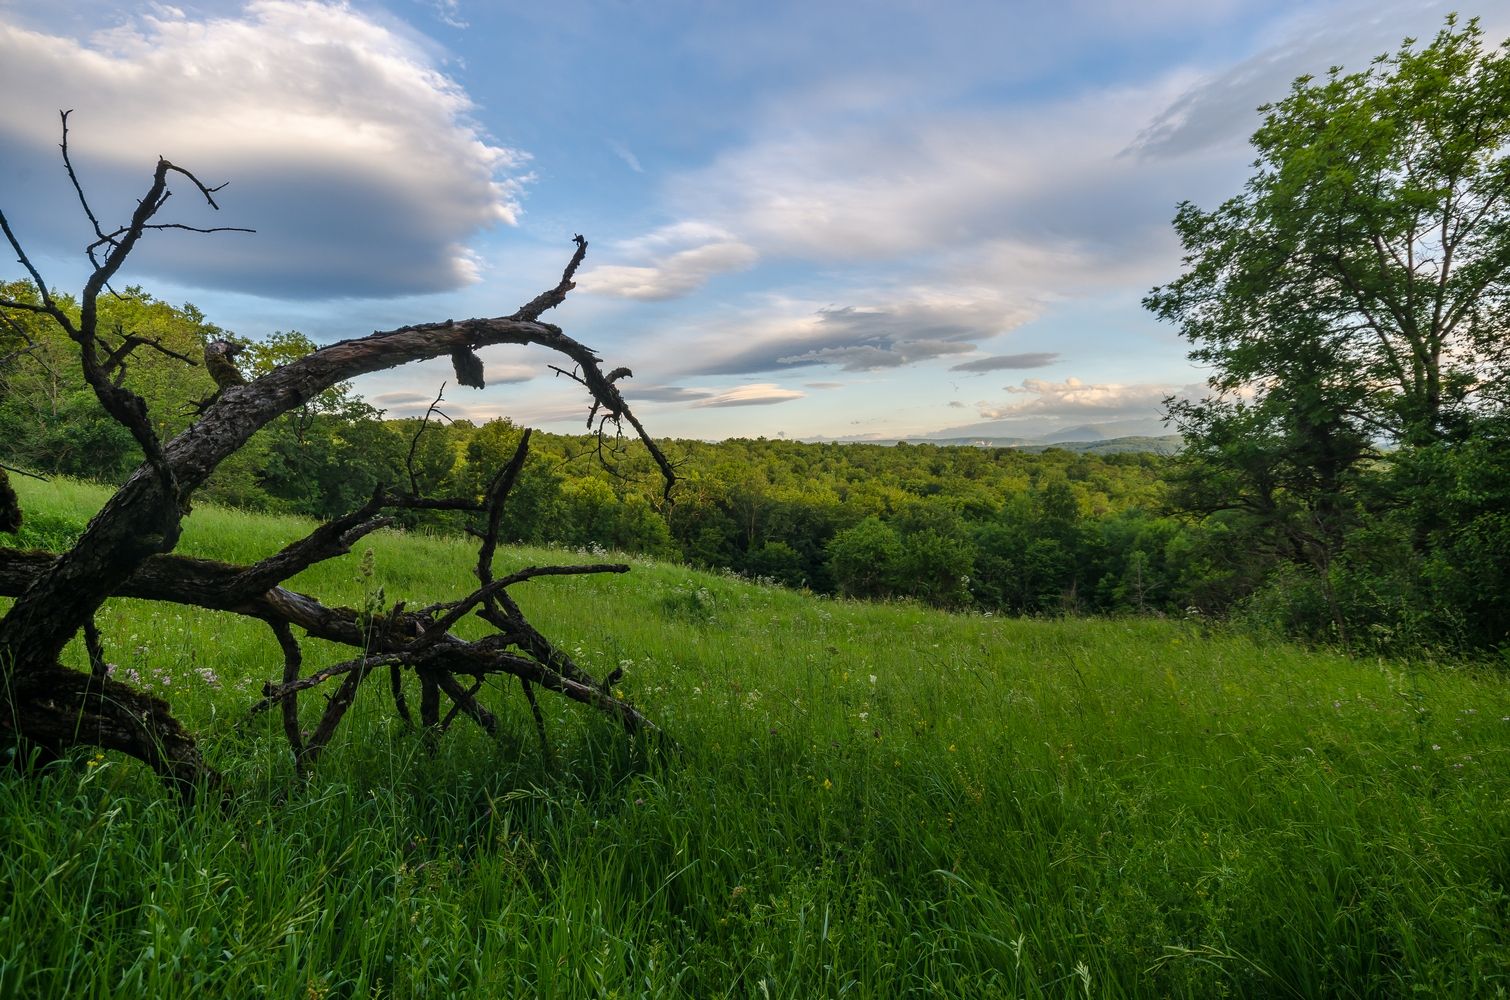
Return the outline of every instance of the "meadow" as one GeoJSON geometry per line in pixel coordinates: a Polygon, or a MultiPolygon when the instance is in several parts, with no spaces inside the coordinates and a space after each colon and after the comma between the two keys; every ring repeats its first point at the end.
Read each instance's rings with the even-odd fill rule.
{"type": "MultiPolygon", "coordinates": [[[[544,759],[516,684],[485,689],[506,735],[494,741],[462,720],[428,754],[423,737],[397,724],[381,685],[369,685],[309,781],[296,779],[274,712],[246,720],[263,682],[282,669],[274,638],[259,622],[119,600],[100,614],[110,660],[169,699],[238,792],[231,809],[180,806],[142,766],[110,754],[80,755],[35,777],[0,774],[0,997],[939,997],[1504,996],[1510,989],[1510,679],[1501,667],[1352,658],[1232,633],[1199,619],[1011,619],[823,598],[637,559],[629,576],[538,579],[513,590],[532,620],[600,676],[621,665],[623,690],[680,744],[664,754],[568,702],[544,698],[554,754],[544,759]]],[[[333,603],[431,603],[467,592],[473,550],[463,540],[384,532],[292,583],[333,603]]],[[[178,551],[243,562],[273,551],[310,524],[197,506],[178,551]]],[[[64,481],[21,483],[28,544],[63,544],[104,500],[103,490],[64,481]]],[[[564,550],[506,549],[501,567],[580,558],[564,550]]],[[[310,643],[307,668],[342,655],[310,643]]]]}

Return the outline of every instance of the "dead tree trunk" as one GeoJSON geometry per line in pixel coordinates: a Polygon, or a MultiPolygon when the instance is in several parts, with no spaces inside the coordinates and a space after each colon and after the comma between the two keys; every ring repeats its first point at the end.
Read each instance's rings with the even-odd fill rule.
{"type": "MultiPolygon", "coordinates": [[[[164,702],[119,682],[66,669],[58,660],[70,638],[88,627],[102,602],[113,595],[172,601],[262,618],[270,623],[288,664],[281,683],[269,682],[262,707],[284,704],[285,731],[301,767],[315,758],[334,732],[361,682],[376,672],[415,671],[426,693],[425,722],[436,724],[439,697],[487,729],[496,723],[454,675],[514,674],[528,686],[534,683],[605,712],[633,731],[650,725],[632,706],[616,697],[531,628],[506,588],[542,575],[624,571],[622,566],[540,567],[494,581],[491,569],[503,509],[529,439],[479,503],[381,491],[366,505],[253,566],[234,566],[170,556],[194,491],[259,429],[333,385],[363,374],[433,357],[465,358],[468,380],[481,382],[475,348],[497,344],[539,344],[567,357],[591,398],[590,427],[628,420],[660,467],[669,493],[675,473],[626,404],[594,352],[539,317],[565,299],[587,248],[582,237],[558,284],[508,316],[408,326],[330,345],[243,385],[225,385],[189,428],[165,444],[156,437],[143,399],[122,386],[121,374],[132,350],[162,346],[128,334],[121,345],[108,345],[97,329],[97,300],[139,239],[151,230],[186,227],[152,222],[167,198],[170,174],[187,178],[215,208],[214,192],[187,171],[161,158],[130,223],[108,233],[99,224],[67,160],[67,113],[63,114],[63,158],[98,239],[86,250],[95,269],[84,288],[77,318],[57,304],[2,213],[0,228],[37,287],[41,302],[0,301],[0,310],[23,310],[49,317],[78,345],[85,377],[106,411],[133,433],[146,459],[61,556],[0,549],[0,593],[17,599],[0,623],[0,732],[53,756],[81,743],[121,751],[146,762],[181,789],[221,783],[164,702]],[[330,607],[278,585],[302,568],[348,551],[353,541],[388,522],[383,510],[403,507],[473,511],[483,516],[477,590],[462,600],[414,614],[397,607],[366,622],[352,609],[330,607]],[[290,626],[358,649],[356,658],[302,675],[302,657],[290,626]],[[302,734],[292,705],[299,692],[338,676],[341,684],[314,731],[302,734]],[[475,612],[497,628],[497,634],[468,643],[449,632],[461,616],[475,612]]],[[[19,509],[0,479],[7,522],[19,522],[19,509]]],[[[395,683],[400,713],[407,717],[401,686],[395,683]]]]}

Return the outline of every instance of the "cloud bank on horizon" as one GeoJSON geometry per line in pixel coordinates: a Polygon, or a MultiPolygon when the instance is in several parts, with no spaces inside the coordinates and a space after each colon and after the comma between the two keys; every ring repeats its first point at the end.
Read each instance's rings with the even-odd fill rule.
{"type": "MultiPolygon", "coordinates": [[[[559,321],[645,383],[624,388],[658,434],[696,436],[1042,436],[1085,425],[1123,433],[1162,433],[1162,400],[1200,391],[1177,337],[1139,310],[1141,295],[1180,271],[1169,219],[1182,198],[1210,205],[1241,187],[1258,105],[1281,96],[1298,74],[1354,65],[1440,27],[1446,5],[1168,0],[1130,10],[1109,0],[1076,0],[1044,13],[983,1],[811,5],[781,0],[755,11],[674,0],[648,9],[592,0],[565,0],[550,10],[455,0],[398,3],[210,0],[192,7],[62,0],[47,9],[0,0],[0,201],[31,247],[66,276],[88,233],[57,160],[57,110],[73,107],[71,150],[97,205],[128,211],[158,152],[229,188],[216,219],[182,196],[181,222],[255,226],[257,236],[155,238],[133,262],[132,280],[161,281],[242,334],[296,326],[324,340],[421,319],[507,311],[548,283],[571,233],[588,233],[594,248],[559,321]],[[1036,375],[986,390],[1004,373],[1036,375]]],[[[576,429],[585,410],[532,356],[499,352],[486,390],[451,402],[454,413],[481,420],[498,413],[556,429],[576,429]]],[[[444,367],[422,367],[367,378],[359,388],[396,416],[425,409],[444,367]]],[[[1481,9],[1490,38],[1510,32],[1510,0],[1481,9]]]]}

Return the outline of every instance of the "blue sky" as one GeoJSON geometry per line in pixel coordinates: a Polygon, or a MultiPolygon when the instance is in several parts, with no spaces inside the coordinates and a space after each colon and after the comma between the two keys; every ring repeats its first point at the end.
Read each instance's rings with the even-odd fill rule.
{"type": "MultiPolygon", "coordinates": [[[[71,149],[102,215],[125,219],[160,153],[227,187],[215,219],[183,192],[167,214],[187,223],[256,226],[257,235],[160,234],[130,263],[126,277],[247,337],[296,328],[323,342],[424,320],[506,314],[557,279],[578,231],[592,242],[577,290],[551,319],[635,376],[625,393],[654,434],[705,437],[1089,436],[1160,432],[1161,399],[1201,389],[1182,342],[1139,308],[1146,290],[1179,274],[1180,252],[1168,222],[1181,198],[1209,206],[1238,191],[1249,170],[1256,105],[1281,96],[1296,75],[1366,60],[1440,27],[1446,4],[1156,0],[1149,2],[632,2],[481,3],[470,0],[160,4],[0,1],[0,203],[55,286],[78,287],[86,231],[57,158],[57,109],[73,108],[71,149]]],[[[447,412],[480,420],[499,414],[552,431],[579,429],[587,412],[577,387],[552,376],[540,351],[487,350],[488,389],[447,388],[447,412]]],[[[441,360],[363,379],[358,388],[394,416],[421,411],[451,372],[441,360]]],[[[1510,1],[1474,8],[1495,40],[1510,34],[1510,1]]]]}

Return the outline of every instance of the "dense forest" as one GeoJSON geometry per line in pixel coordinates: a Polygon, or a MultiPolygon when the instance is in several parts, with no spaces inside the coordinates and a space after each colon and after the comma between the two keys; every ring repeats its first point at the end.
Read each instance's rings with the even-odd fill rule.
{"type": "MultiPolygon", "coordinates": [[[[1258,628],[1365,649],[1449,653],[1491,649],[1505,640],[1504,581],[1509,501],[1504,421],[1484,419],[1468,434],[1424,448],[1370,450],[1353,468],[1347,543],[1321,565],[1295,525],[1305,515],[1303,490],[1274,479],[1267,504],[1211,502],[1213,491],[1243,489],[1213,457],[1209,436],[1176,458],[1143,453],[1105,455],[906,443],[890,446],[755,439],[667,442],[681,481],[669,502],[660,496],[653,466],[638,442],[539,433],[511,499],[505,534],[509,541],[640,553],[831,594],[873,599],[912,598],[940,607],[1012,614],[1138,614],[1233,617],[1258,628]]],[[[202,496],[229,506],[329,518],[358,507],[382,483],[477,499],[523,432],[506,418],[484,423],[389,418],[342,385],[262,431],[213,477],[202,496]]],[[[140,460],[131,436],[97,408],[68,341],[48,324],[13,315],[0,351],[0,461],[31,472],[119,483],[140,460]]],[[[138,354],[125,377],[170,437],[216,389],[205,367],[187,368],[173,354],[199,358],[206,343],[228,335],[192,306],[175,307],[137,289],[102,304],[107,326],[154,338],[164,350],[138,354]]],[[[239,359],[250,377],[306,353],[315,346],[298,332],[248,342],[239,359]]],[[[442,512],[402,512],[411,529],[461,531],[442,512]]],[[[4,296],[25,301],[36,290],[20,282],[3,288],[4,296]]],[[[43,519],[27,529],[36,540],[50,529],[43,519]]]]}

